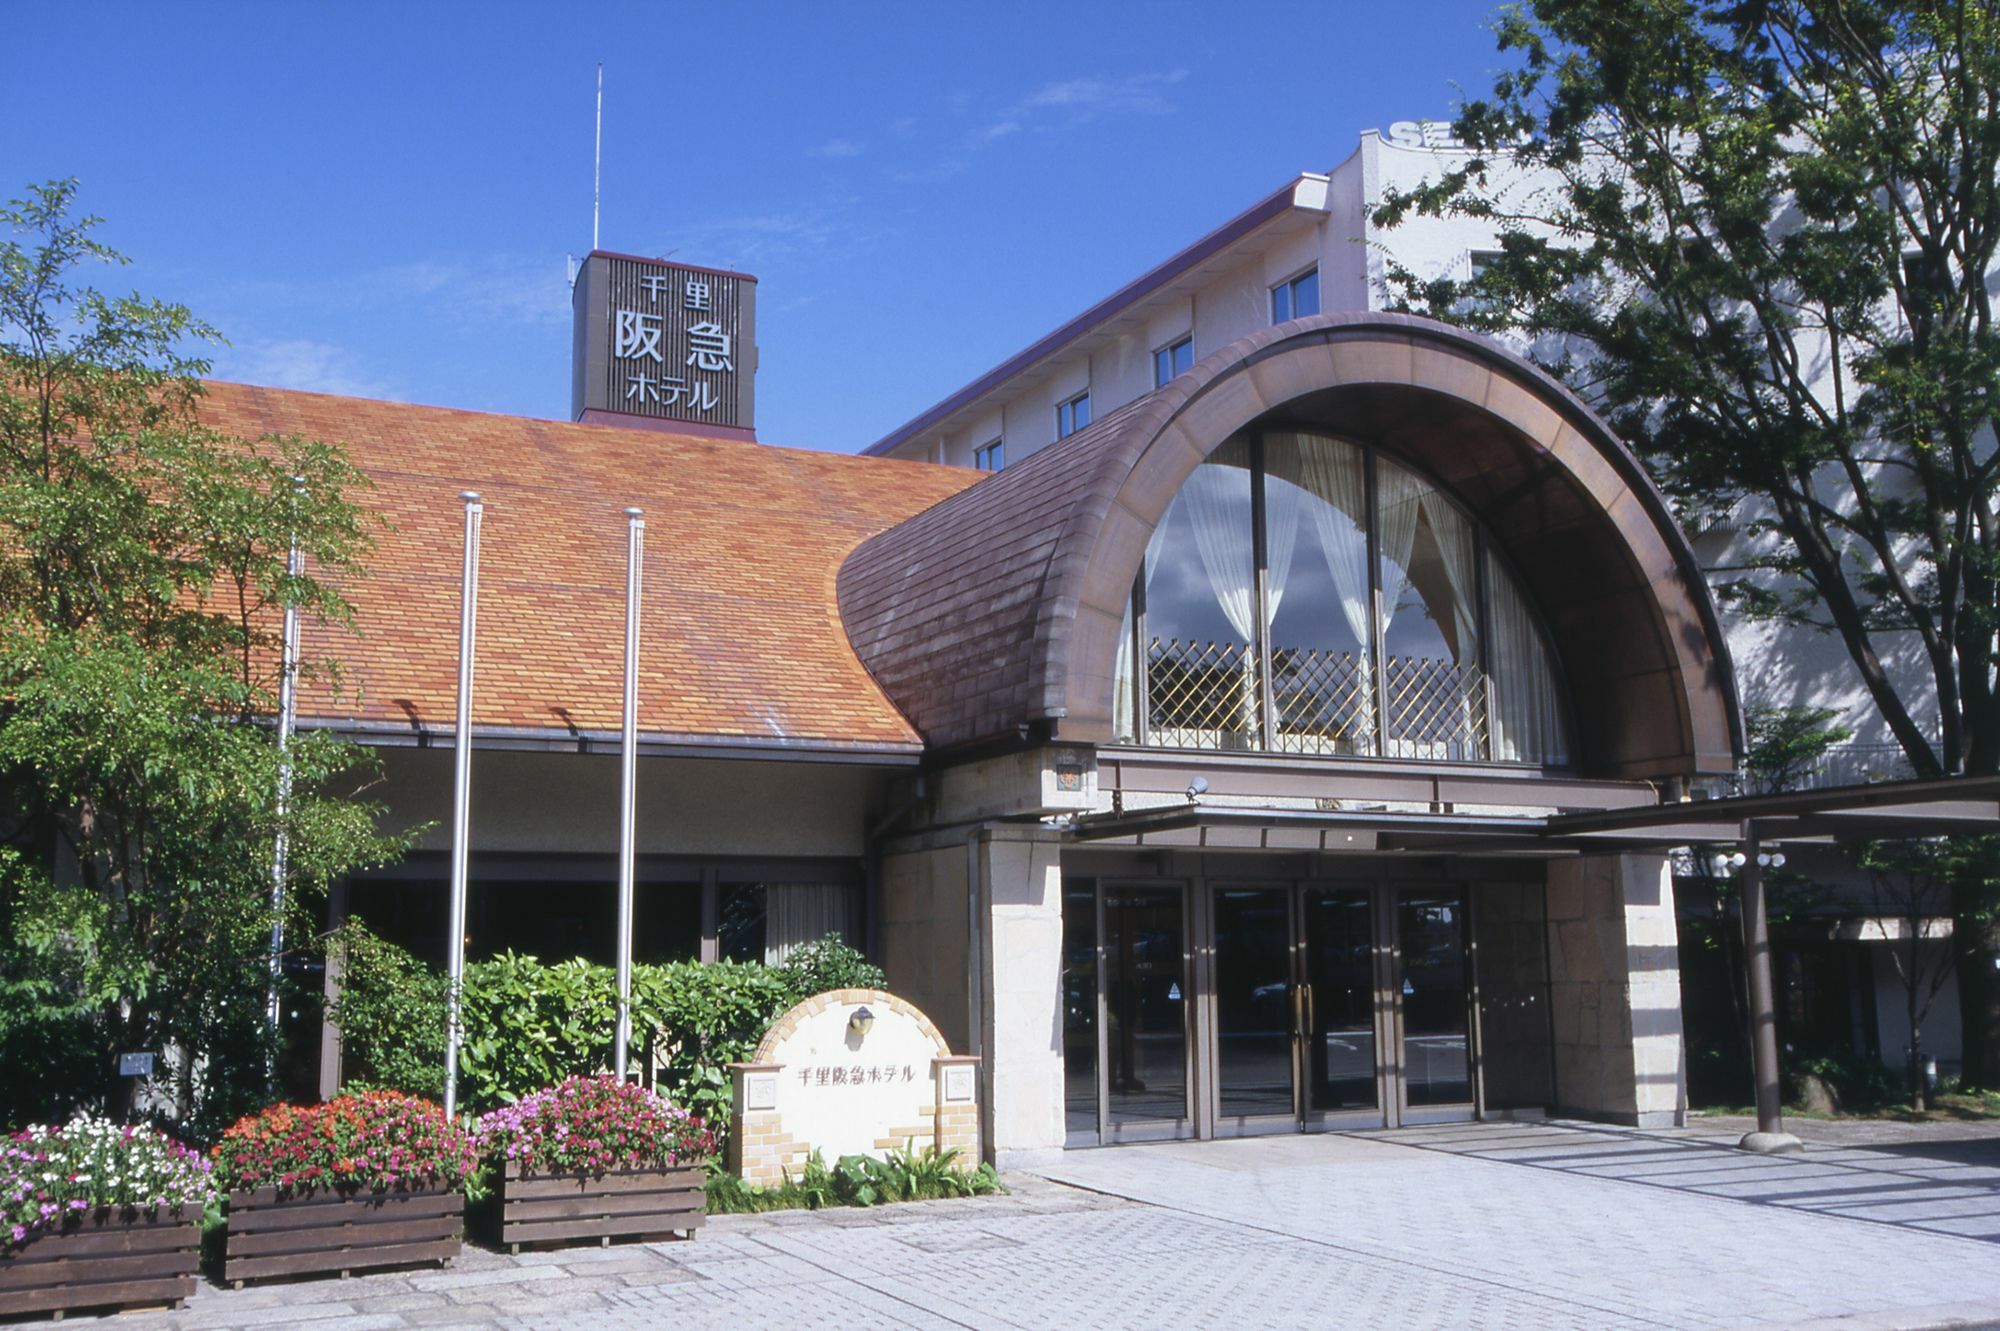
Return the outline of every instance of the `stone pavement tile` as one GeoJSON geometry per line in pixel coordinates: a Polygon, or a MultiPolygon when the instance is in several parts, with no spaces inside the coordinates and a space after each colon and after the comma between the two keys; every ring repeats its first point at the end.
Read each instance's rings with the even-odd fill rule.
{"type": "Polygon", "coordinates": [[[504,1265],[454,1271],[412,1278],[411,1287],[423,1291],[452,1291],[496,1285],[522,1285],[537,1281],[569,1279],[568,1273],[554,1266],[526,1266],[509,1263],[504,1265]]]}

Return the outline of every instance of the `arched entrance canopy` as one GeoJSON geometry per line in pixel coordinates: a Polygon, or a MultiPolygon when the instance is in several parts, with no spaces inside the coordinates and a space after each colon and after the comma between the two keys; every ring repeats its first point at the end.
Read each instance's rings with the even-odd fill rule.
{"type": "Polygon", "coordinates": [[[1318,315],[1260,331],[1214,353],[1178,379],[1053,446],[861,544],[842,565],[837,587],[843,623],[862,662],[934,749],[975,745],[1033,732],[1076,742],[1110,742],[1118,641],[1147,541],[1195,466],[1230,437],[1251,428],[1322,429],[1372,444],[1434,475],[1485,524],[1522,577],[1548,624],[1569,685],[1582,771],[1611,778],[1728,773],[1741,749],[1741,728],[1727,654],[1713,604],[1693,554],[1637,458],[1581,403],[1541,371],[1489,341],[1433,321],[1386,313],[1318,315]]]}

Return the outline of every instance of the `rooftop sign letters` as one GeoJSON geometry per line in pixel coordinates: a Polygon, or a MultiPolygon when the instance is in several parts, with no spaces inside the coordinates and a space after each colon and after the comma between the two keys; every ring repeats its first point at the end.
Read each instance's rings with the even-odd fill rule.
{"type": "Polygon", "coordinates": [[[1392,145],[1406,148],[1427,149],[1463,150],[1467,146],[1456,137],[1449,122],[1420,120],[1394,122],[1388,127],[1387,138],[1392,145]]]}
{"type": "Polygon", "coordinates": [[[638,419],[710,427],[719,432],[749,436],[753,428],[753,389],[756,360],[754,308],[756,279],[747,275],[596,251],[585,259],[574,289],[573,414],[580,420],[638,419]]]}

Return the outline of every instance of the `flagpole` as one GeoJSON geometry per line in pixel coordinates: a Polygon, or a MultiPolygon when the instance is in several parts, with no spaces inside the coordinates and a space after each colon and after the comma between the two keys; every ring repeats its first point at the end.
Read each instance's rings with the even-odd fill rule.
{"type": "Polygon", "coordinates": [[[303,573],[303,556],[297,533],[297,502],[305,493],[304,476],[293,476],[294,510],[287,565],[288,583],[284,591],[285,603],[282,633],[277,744],[279,757],[275,834],[272,865],[271,920],[266,1014],[269,1038],[266,1060],[267,1083],[275,1082],[277,1049],[280,1035],[282,958],[284,947],[284,916],[289,849],[288,820],[292,781],[289,747],[296,723],[296,675],[300,650],[300,619],[296,598],[297,584],[303,573]]]}
{"type": "Polygon", "coordinates": [[[465,505],[465,520],[459,672],[454,758],[455,762],[452,847],[448,934],[448,983],[444,1109],[447,1119],[455,1116],[457,1108],[458,1057],[462,1023],[462,998],[465,944],[470,788],[471,716],[480,530],[483,510],[479,492],[469,490],[460,493],[465,505]]]}
{"type": "Polygon", "coordinates": [[[614,1043],[615,1074],[621,1082],[626,1079],[631,1028],[631,983],[635,882],[637,672],[639,652],[641,576],[644,534],[643,509],[628,506],[628,574],[626,596],[625,652],[621,758],[621,825],[617,913],[617,1016],[614,1043]]]}

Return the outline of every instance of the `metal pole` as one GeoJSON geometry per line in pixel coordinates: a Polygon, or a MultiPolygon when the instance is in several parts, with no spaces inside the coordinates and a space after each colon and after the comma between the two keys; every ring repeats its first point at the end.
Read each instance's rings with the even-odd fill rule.
{"type": "Polygon", "coordinates": [[[599,224],[601,193],[601,152],[602,136],[603,66],[601,61],[597,66],[597,76],[593,186],[593,252],[599,247],[599,224]]]}
{"type": "Polygon", "coordinates": [[[303,572],[303,556],[296,528],[296,502],[305,492],[304,477],[293,476],[294,518],[287,565],[288,583],[284,591],[285,603],[282,632],[278,729],[279,766],[276,799],[276,829],[273,854],[270,935],[266,1014],[269,1040],[266,1056],[267,1084],[275,1082],[277,1049],[280,1036],[282,955],[284,948],[284,916],[289,847],[288,820],[292,778],[289,747],[295,726],[296,706],[296,674],[300,649],[300,619],[295,595],[296,585],[303,572]]]}
{"type": "Polygon", "coordinates": [[[461,1036],[466,917],[471,739],[471,706],[476,620],[479,544],[483,505],[476,490],[460,493],[465,505],[465,521],[459,673],[454,756],[455,760],[452,848],[449,891],[447,1032],[444,1109],[447,1119],[456,1115],[457,1106],[458,1053],[461,1036]]]}
{"type": "Polygon", "coordinates": [[[1741,870],[1741,904],[1747,974],[1747,987],[1752,1026],[1751,1036],[1758,1128],[1742,1139],[1741,1146],[1764,1154],[1802,1150],[1800,1141],[1783,1130],[1781,1084],[1762,855],[1756,824],[1747,822],[1743,826],[1744,861],[1741,870]]]}
{"type": "Polygon", "coordinates": [[[639,652],[641,575],[644,528],[642,509],[631,507],[623,510],[628,519],[628,574],[626,598],[624,685],[621,756],[621,824],[617,913],[617,1012],[614,1059],[616,1076],[622,1081],[626,1077],[631,1029],[631,984],[635,879],[637,673],[639,652]]]}

